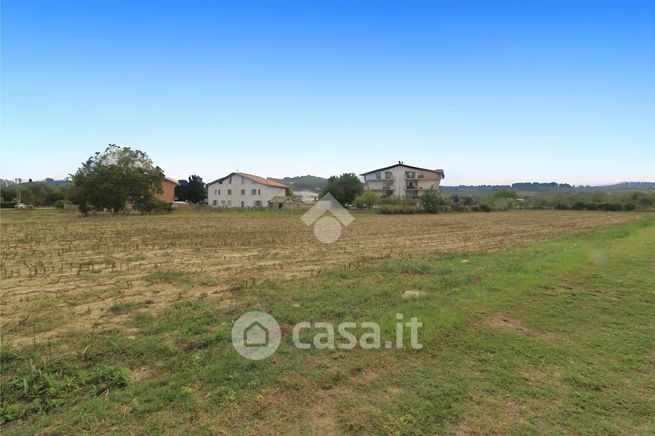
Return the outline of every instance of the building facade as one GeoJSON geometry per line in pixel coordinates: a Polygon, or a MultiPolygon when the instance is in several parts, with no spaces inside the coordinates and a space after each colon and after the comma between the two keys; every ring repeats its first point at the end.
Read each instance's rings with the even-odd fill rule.
{"type": "Polygon", "coordinates": [[[400,161],[394,165],[374,170],[361,174],[364,180],[367,189],[378,193],[381,197],[394,196],[411,201],[416,202],[423,192],[430,189],[439,190],[440,181],[445,177],[445,172],[441,169],[434,170],[407,165],[400,161]]]}
{"type": "Polygon", "coordinates": [[[176,180],[166,177],[162,182],[162,192],[156,194],[156,196],[159,200],[169,202],[173,202],[175,198],[175,188],[180,185],[176,180]]]}
{"type": "Polygon", "coordinates": [[[268,207],[272,205],[271,201],[277,197],[285,197],[287,186],[273,180],[245,173],[238,172],[234,172],[226,176],[216,180],[208,184],[208,203],[210,207],[237,208],[251,208],[268,207]]]}

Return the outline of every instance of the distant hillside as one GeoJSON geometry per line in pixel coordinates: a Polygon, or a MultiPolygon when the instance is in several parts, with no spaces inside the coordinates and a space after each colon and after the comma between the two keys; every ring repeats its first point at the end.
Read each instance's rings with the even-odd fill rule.
{"type": "Polygon", "coordinates": [[[566,183],[562,184],[554,182],[545,183],[535,182],[522,182],[509,185],[474,185],[440,186],[441,191],[449,195],[480,196],[492,195],[496,191],[511,188],[517,191],[521,196],[538,194],[539,193],[568,193],[591,192],[608,192],[644,191],[648,192],[655,191],[655,182],[625,182],[612,185],[596,186],[571,185],[566,183]]]}
{"type": "Polygon", "coordinates": [[[320,192],[327,182],[327,179],[315,176],[305,175],[306,176],[287,177],[280,179],[273,179],[288,186],[294,191],[305,191],[320,192]]]}

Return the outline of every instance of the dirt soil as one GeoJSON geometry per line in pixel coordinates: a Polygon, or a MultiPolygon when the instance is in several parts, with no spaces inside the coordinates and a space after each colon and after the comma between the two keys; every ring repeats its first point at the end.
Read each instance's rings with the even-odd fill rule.
{"type": "Polygon", "coordinates": [[[354,223],[344,229],[340,240],[330,246],[317,241],[312,230],[300,220],[300,214],[243,212],[185,212],[156,216],[109,216],[85,218],[72,214],[38,211],[12,212],[1,215],[0,227],[1,321],[4,340],[20,343],[51,338],[80,329],[117,327],[127,315],[121,316],[123,308],[138,307],[142,310],[152,310],[180,299],[197,298],[215,298],[226,308],[234,303],[234,292],[273,279],[286,279],[319,274],[329,269],[348,268],[386,259],[408,259],[429,253],[496,250],[568,233],[573,233],[639,219],[642,214],[568,211],[515,211],[503,213],[459,213],[432,215],[390,215],[356,214],[354,223]]]}

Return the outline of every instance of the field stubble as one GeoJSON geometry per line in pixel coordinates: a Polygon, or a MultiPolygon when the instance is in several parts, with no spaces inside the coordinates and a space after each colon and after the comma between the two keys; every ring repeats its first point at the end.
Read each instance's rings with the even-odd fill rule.
{"type": "Polygon", "coordinates": [[[189,212],[150,216],[106,216],[86,218],[50,211],[8,212],[1,216],[1,313],[3,340],[18,344],[51,339],[74,331],[124,327],[123,308],[134,307],[152,310],[177,300],[191,298],[217,298],[221,307],[230,308],[245,288],[271,279],[287,279],[320,274],[327,269],[349,268],[384,259],[408,259],[428,253],[495,250],[565,234],[632,221],[640,218],[643,214],[549,211],[520,211],[486,214],[396,215],[357,214],[355,222],[343,230],[341,239],[332,245],[324,245],[315,239],[312,230],[299,219],[299,214],[268,212],[189,212]]]}

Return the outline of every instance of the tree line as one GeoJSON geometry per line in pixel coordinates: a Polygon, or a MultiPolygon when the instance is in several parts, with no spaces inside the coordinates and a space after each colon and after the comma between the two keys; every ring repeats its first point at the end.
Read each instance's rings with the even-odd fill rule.
{"type": "MultiPolygon", "coordinates": [[[[345,173],[339,176],[330,176],[321,192],[321,197],[329,193],[341,204],[361,209],[375,209],[383,213],[407,213],[459,211],[486,212],[515,209],[550,209],[623,211],[655,209],[655,192],[641,191],[609,192],[573,192],[570,185],[553,183],[518,183],[511,186],[496,187],[491,195],[463,195],[456,193],[449,196],[442,191],[430,190],[423,191],[416,204],[400,197],[384,197],[373,191],[365,190],[365,186],[355,173],[345,173]],[[519,199],[516,187],[538,192],[519,199]]],[[[82,213],[107,210],[116,213],[128,208],[145,213],[170,210],[170,203],[158,200],[157,194],[162,192],[163,171],[142,151],[110,144],[103,152],[98,152],[86,160],[71,177],[71,183],[54,185],[41,182],[32,182],[0,186],[0,206],[13,207],[19,202],[39,206],[52,206],[64,208],[66,204],[77,204],[82,213]]],[[[207,196],[207,186],[199,175],[191,175],[176,187],[175,195],[179,200],[197,204],[205,202],[207,196]]]]}
{"type": "MultiPolygon", "coordinates": [[[[154,164],[147,154],[142,151],[110,144],[103,152],[97,152],[86,160],[71,177],[71,183],[53,185],[42,182],[31,182],[0,186],[0,205],[4,208],[14,207],[18,202],[40,207],[56,207],[63,208],[68,204],[78,205],[81,212],[87,214],[92,211],[100,211],[107,210],[116,213],[129,208],[141,212],[165,211],[171,208],[170,203],[159,200],[156,195],[162,192],[162,184],[165,178],[162,170],[154,164]]],[[[195,203],[202,203],[206,198],[206,188],[201,176],[193,175],[176,187],[176,195],[180,200],[195,203]]]]}

